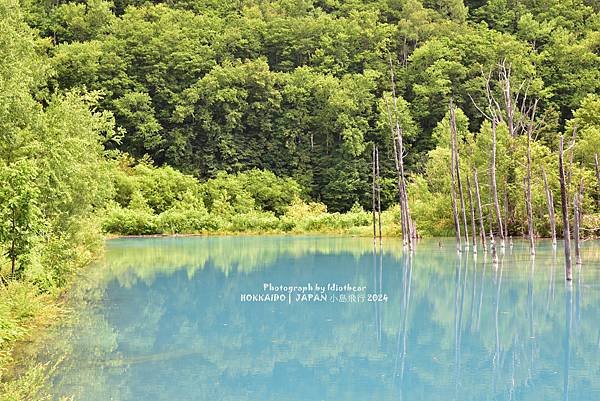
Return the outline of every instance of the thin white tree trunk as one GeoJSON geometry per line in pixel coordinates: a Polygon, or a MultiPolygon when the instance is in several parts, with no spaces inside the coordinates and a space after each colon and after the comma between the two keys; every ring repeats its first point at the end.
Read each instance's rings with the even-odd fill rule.
{"type": "Polygon", "coordinates": [[[474,205],[473,195],[469,178],[469,176],[467,173],[466,179],[467,189],[469,197],[469,205],[471,214],[472,236],[472,241],[473,253],[477,253],[477,238],[476,225],[474,205]]]}
{"type": "Polygon", "coordinates": [[[378,226],[378,231],[380,242],[382,239],[382,232],[381,209],[381,194],[380,173],[379,156],[378,147],[375,147],[375,151],[376,173],[376,182],[377,204],[378,226]]]}
{"type": "MultiPolygon", "coordinates": [[[[455,230],[456,242],[456,246],[457,252],[461,252],[462,247],[461,244],[461,232],[460,221],[458,215],[458,211],[456,195],[456,188],[455,175],[457,162],[456,157],[456,151],[455,130],[453,127],[452,116],[450,122],[451,156],[450,179],[451,177],[450,187],[451,185],[451,197],[453,210],[453,214],[455,230]]],[[[450,111],[453,107],[452,102],[450,104],[450,111]]],[[[453,115],[451,110],[451,116],[453,115]]]]}
{"type": "Polygon", "coordinates": [[[528,229],[528,233],[530,249],[530,254],[535,256],[534,228],[531,187],[531,166],[532,162],[531,157],[531,141],[533,126],[533,120],[535,117],[535,110],[538,102],[535,102],[531,120],[527,132],[527,165],[526,188],[526,201],[527,209],[528,229]]]}
{"type": "Polygon", "coordinates": [[[582,264],[580,244],[580,230],[582,210],[581,209],[581,204],[583,192],[583,178],[580,183],[579,190],[575,192],[574,199],[574,229],[573,233],[575,250],[576,264],[580,265],[582,264]]]}
{"type": "Polygon", "coordinates": [[[375,144],[373,144],[372,155],[372,216],[373,238],[374,243],[376,239],[376,184],[375,151],[375,144]]]}
{"type": "Polygon", "coordinates": [[[491,188],[495,211],[499,232],[501,239],[501,246],[504,247],[505,241],[504,232],[500,207],[498,196],[496,174],[496,128],[497,128],[495,118],[492,122],[492,145],[491,168],[491,188]]]}
{"type": "Polygon", "coordinates": [[[570,240],[569,214],[568,211],[568,200],[566,184],[566,180],[564,166],[564,139],[561,135],[559,145],[559,176],[561,192],[561,207],[563,223],[563,237],[564,243],[565,265],[565,274],[566,280],[571,281],[572,277],[571,251],[570,240]]]}
{"type": "Polygon", "coordinates": [[[450,101],[450,126],[453,143],[452,149],[453,149],[455,156],[455,162],[454,166],[456,173],[456,179],[460,200],[461,211],[463,222],[465,243],[464,241],[464,248],[468,250],[469,246],[469,239],[468,226],[466,214],[466,206],[464,196],[460,171],[460,158],[458,148],[456,117],[454,105],[450,101]]]}
{"type": "Polygon", "coordinates": [[[595,171],[597,182],[598,189],[598,193],[597,200],[598,206],[600,209],[600,166],[597,152],[595,155],[595,171]]]}
{"type": "Polygon", "coordinates": [[[477,200],[478,205],[479,217],[480,229],[480,233],[482,244],[484,251],[487,251],[486,236],[486,231],[484,226],[483,211],[480,194],[479,184],[478,180],[477,169],[474,169],[474,181],[477,200]]]}
{"type": "Polygon", "coordinates": [[[547,202],[548,211],[551,230],[552,242],[553,246],[556,246],[557,241],[556,238],[556,221],[554,209],[554,201],[552,193],[548,185],[547,178],[544,168],[542,166],[542,171],[545,189],[547,202]]]}

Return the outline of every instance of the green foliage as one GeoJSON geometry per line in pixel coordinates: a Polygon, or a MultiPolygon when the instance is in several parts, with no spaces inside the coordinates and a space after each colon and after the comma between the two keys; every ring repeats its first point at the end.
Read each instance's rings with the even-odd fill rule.
{"type": "Polygon", "coordinates": [[[277,231],[280,226],[280,220],[271,212],[250,211],[252,212],[236,214],[230,217],[229,223],[230,225],[230,230],[238,232],[260,232],[277,231]]]}
{"type": "Polygon", "coordinates": [[[600,153],[600,118],[598,113],[600,110],[600,97],[597,95],[589,95],[583,100],[580,108],[575,111],[573,119],[569,121],[568,127],[571,129],[577,129],[577,139],[574,151],[578,161],[587,166],[594,166],[594,155],[600,153]]]}
{"type": "Polygon", "coordinates": [[[20,160],[8,166],[0,166],[0,181],[4,183],[0,189],[0,243],[7,245],[6,254],[11,261],[11,274],[24,271],[28,253],[41,225],[41,212],[38,206],[39,198],[39,191],[33,184],[36,174],[36,170],[32,163],[26,160],[20,160]],[[17,271],[15,266],[18,259],[20,263],[17,271]]]}
{"type": "MultiPolygon", "coordinates": [[[[389,60],[395,69],[398,116],[406,137],[406,168],[409,174],[424,173],[428,152],[436,148],[435,130],[446,115],[450,98],[461,108],[470,132],[480,132],[483,119],[478,107],[487,104],[484,77],[491,76],[491,91],[501,99],[502,87],[497,82],[499,62],[510,64],[513,88],[526,87],[528,98],[539,98],[540,134],[551,148],[556,146],[557,134],[588,95],[598,93],[600,62],[598,54],[598,11],[581,0],[524,2],[512,6],[503,1],[413,0],[402,2],[376,1],[328,2],[250,1],[240,5],[234,2],[158,2],[92,0],[85,5],[70,1],[53,4],[32,0],[27,5],[27,20],[53,41],[49,63],[54,72],[48,85],[59,93],[75,88],[101,92],[100,109],[112,111],[122,139],[110,144],[138,159],[148,155],[158,166],[169,165],[204,181],[224,171],[230,174],[256,169],[271,171],[279,177],[293,177],[306,191],[304,195],[323,202],[333,211],[347,211],[356,200],[368,208],[370,142],[375,142],[388,160],[382,164],[382,176],[393,178],[392,147],[384,98],[389,100],[389,60]]],[[[241,194],[238,203],[222,191],[205,197],[207,207],[224,202],[233,205],[232,211],[219,207],[222,214],[245,212],[255,207],[282,215],[279,205],[244,205],[241,194]]],[[[157,214],[169,209],[169,205],[156,205],[149,196],[148,201],[157,214]]]]}
{"type": "Polygon", "coordinates": [[[216,231],[220,229],[221,219],[209,214],[203,203],[201,198],[191,192],[187,191],[184,195],[182,200],[178,201],[169,209],[163,212],[158,216],[157,225],[160,232],[168,234],[174,234],[179,233],[183,234],[209,232],[210,231],[216,231]]]}
{"type": "Polygon", "coordinates": [[[328,213],[325,205],[321,203],[305,203],[300,197],[303,191],[293,179],[276,177],[272,172],[257,170],[234,174],[220,173],[215,178],[199,184],[194,178],[179,173],[168,167],[155,168],[145,163],[130,167],[126,162],[115,170],[118,203],[110,204],[102,214],[102,228],[106,233],[126,235],[169,234],[189,234],[217,232],[268,232],[340,231],[371,224],[370,216],[357,202],[348,213],[328,213]],[[169,196],[168,187],[161,193],[160,178],[172,174],[173,181],[186,184],[178,187],[177,196],[169,196]],[[161,200],[170,199],[169,208],[159,213],[156,208],[150,207],[149,201],[156,200],[155,194],[162,194],[161,200]],[[149,190],[143,185],[153,182],[157,190],[149,190]]]}
{"type": "Polygon", "coordinates": [[[292,201],[300,197],[302,191],[300,185],[292,179],[278,177],[270,171],[263,171],[255,169],[246,172],[237,174],[237,180],[241,181],[243,189],[249,192],[255,202],[255,205],[261,210],[271,212],[278,216],[283,214],[292,201]]]}
{"type": "Polygon", "coordinates": [[[211,211],[220,214],[227,214],[233,212],[245,213],[255,208],[262,211],[274,212],[277,216],[283,214],[290,203],[301,195],[301,188],[293,179],[280,178],[271,172],[253,169],[249,171],[235,174],[219,173],[216,178],[209,180],[200,187],[204,202],[211,211]]]}
{"type": "Polygon", "coordinates": [[[453,232],[454,228],[452,219],[451,202],[450,196],[446,193],[438,193],[430,191],[426,180],[422,177],[416,177],[409,187],[411,206],[411,211],[413,218],[417,223],[417,229],[420,235],[425,237],[432,236],[450,236],[453,232]]]}
{"type": "Polygon", "coordinates": [[[18,338],[22,337],[26,330],[21,323],[23,321],[36,315],[38,306],[29,284],[23,283],[15,282],[3,288],[3,296],[0,305],[0,349],[2,349],[6,343],[18,338]]]}
{"type": "Polygon", "coordinates": [[[105,213],[105,217],[102,223],[102,228],[105,232],[112,233],[116,233],[124,235],[138,235],[155,234],[159,233],[156,221],[157,217],[149,208],[141,196],[136,191],[129,208],[123,208],[117,205],[113,205],[108,207],[105,213]],[[143,202],[137,202],[140,198],[143,202]]]}
{"type": "Polygon", "coordinates": [[[316,205],[309,205],[305,206],[299,205],[295,206],[289,217],[295,218],[291,216],[298,215],[299,210],[305,210],[308,212],[297,217],[296,226],[296,231],[341,231],[352,228],[370,225],[372,221],[371,214],[365,211],[356,203],[349,212],[341,214],[337,212],[331,213],[327,213],[325,209],[316,205]]]}

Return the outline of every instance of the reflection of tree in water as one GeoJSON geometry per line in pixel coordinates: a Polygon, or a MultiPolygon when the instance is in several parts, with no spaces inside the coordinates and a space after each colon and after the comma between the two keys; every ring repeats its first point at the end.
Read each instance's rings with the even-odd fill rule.
{"type": "Polygon", "coordinates": [[[565,335],[563,349],[564,354],[563,381],[563,397],[564,401],[569,401],[569,371],[571,360],[571,346],[570,342],[572,329],[572,319],[573,297],[573,292],[572,283],[565,283],[565,312],[566,316],[565,321],[565,335]]]}
{"type": "MultiPolygon", "coordinates": [[[[205,238],[168,241],[149,239],[146,250],[143,240],[126,240],[109,247],[103,271],[90,271],[88,285],[82,285],[82,298],[88,305],[57,341],[56,347],[69,352],[56,383],[66,391],[75,389],[76,400],[140,399],[331,400],[377,399],[382,400],[505,400],[512,399],[545,400],[564,391],[556,372],[566,371],[558,351],[564,344],[565,311],[562,285],[554,286],[551,250],[539,247],[534,266],[516,241],[512,255],[502,255],[499,266],[489,269],[486,255],[457,257],[451,246],[439,250],[436,243],[421,242],[412,257],[404,257],[392,240],[386,241],[382,252],[373,249],[372,241],[352,238],[233,238],[206,242],[210,250],[199,245],[205,238]],[[379,305],[305,304],[240,304],[239,294],[258,291],[266,281],[285,284],[344,282],[367,286],[370,292],[386,291],[390,301],[379,305]],[[145,266],[136,268],[136,254],[145,266]]],[[[584,294],[579,286],[598,279],[598,269],[588,268],[574,284],[577,323],[566,338],[571,338],[569,386],[571,396],[600,392],[600,382],[585,373],[599,371],[598,350],[599,288],[589,286],[584,294]]]]}
{"type": "MultiPolygon", "coordinates": [[[[99,262],[99,268],[92,270],[97,275],[96,279],[110,280],[116,278],[125,286],[130,285],[140,280],[150,283],[158,273],[167,273],[185,270],[190,277],[209,263],[226,274],[244,272],[249,273],[271,266],[281,257],[297,258],[307,255],[326,255],[349,254],[356,258],[372,253],[372,242],[368,238],[336,237],[258,237],[241,236],[237,237],[227,237],[131,238],[114,240],[109,243],[104,261],[99,262]]],[[[386,252],[390,255],[402,255],[402,245],[400,241],[392,239],[386,241],[386,252]]]]}

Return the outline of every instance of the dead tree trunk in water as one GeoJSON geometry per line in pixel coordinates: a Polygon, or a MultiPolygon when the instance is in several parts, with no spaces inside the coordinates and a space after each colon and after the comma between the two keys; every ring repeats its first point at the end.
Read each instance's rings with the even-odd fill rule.
{"type": "Polygon", "coordinates": [[[453,211],[454,224],[455,228],[456,244],[456,248],[459,253],[462,247],[461,244],[461,234],[460,221],[458,215],[457,203],[456,196],[456,191],[455,174],[457,162],[456,153],[456,140],[455,135],[456,133],[453,127],[452,111],[453,107],[452,102],[450,104],[451,116],[450,120],[451,152],[451,161],[450,176],[451,180],[450,184],[451,188],[451,196],[453,211]]]}
{"type": "Polygon", "coordinates": [[[454,154],[456,178],[460,199],[461,212],[463,221],[465,243],[464,244],[465,249],[469,249],[469,239],[468,226],[466,214],[466,207],[460,172],[460,161],[458,147],[456,119],[455,109],[451,100],[450,103],[450,126],[453,143],[452,147],[454,154]]]}
{"type": "Polygon", "coordinates": [[[527,220],[528,218],[528,232],[530,248],[530,254],[535,256],[534,228],[531,187],[531,166],[532,162],[531,157],[531,141],[537,104],[537,99],[534,104],[527,132],[527,165],[526,188],[527,220]]]}
{"type": "Polygon", "coordinates": [[[477,169],[474,169],[474,182],[477,200],[479,213],[480,233],[482,244],[484,251],[487,251],[486,242],[486,233],[484,225],[483,215],[483,211],[481,201],[479,185],[477,173],[477,169]]]}
{"type": "Polygon", "coordinates": [[[403,246],[407,246],[406,236],[407,230],[406,226],[406,222],[404,214],[404,210],[402,206],[403,202],[402,189],[402,178],[399,161],[395,129],[395,125],[392,118],[392,114],[389,105],[386,100],[387,113],[391,131],[391,136],[393,147],[394,158],[397,175],[397,183],[399,204],[401,213],[401,228],[402,234],[403,246]]]}
{"type": "Polygon", "coordinates": [[[567,149],[568,150],[570,150],[569,157],[569,168],[566,172],[566,184],[567,188],[571,188],[571,183],[573,167],[574,151],[574,146],[576,141],[577,131],[577,126],[575,125],[574,124],[573,129],[571,143],[567,149]]]}
{"type": "Polygon", "coordinates": [[[407,245],[411,250],[413,246],[412,221],[409,208],[403,161],[403,146],[402,129],[397,117],[398,114],[394,72],[391,57],[389,61],[390,65],[391,84],[393,105],[393,118],[388,105],[388,117],[392,134],[398,180],[398,186],[400,206],[401,210],[402,228],[403,245],[407,245]]]}
{"type": "Polygon", "coordinates": [[[408,199],[408,195],[404,170],[403,159],[403,152],[404,154],[403,144],[402,131],[397,121],[397,131],[398,153],[398,158],[401,181],[401,196],[403,200],[401,207],[403,211],[403,215],[405,220],[406,235],[409,249],[413,249],[415,236],[413,231],[413,222],[410,211],[408,199]]]}
{"type": "Polygon", "coordinates": [[[579,241],[580,239],[580,234],[579,230],[580,226],[579,215],[579,193],[577,192],[574,194],[573,201],[574,222],[573,227],[573,237],[574,243],[576,264],[578,265],[581,264],[580,247],[579,241]]]}
{"type": "Polygon", "coordinates": [[[561,193],[561,207],[563,223],[563,236],[564,242],[565,264],[565,272],[566,280],[571,281],[572,279],[571,251],[570,246],[570,229],[569,224],[568,201],[565,172],[564,167],[564,139],[561,135],[559,145],[559,174],[561,193]]]}
{"type": "Polygon", "coordinates": [[[465,249],[469,249],[469,236],[467,219],[466,214],[466,203],[464,197],[461,177],[460,174],[460,167],[458,153],[457,151],[456,162],[456,176],[458,184],[462,214],[464,230],[465,242],[465,249]]]}
{"type": "Polygon", "coordinates": [[[528,234],[527,236],[529,241],[530,255],[534,256],[536,252],[535,251],[535,247],[533,225],[533,219],[532,204],[531,206],[532,201],[530,189],[530,181],[526,178],[524,179],[525,195],[526,209],[527,213],[528,227],[528,234]]]}
{"type": "Polygon", "coordinates": [[[597,200],[598,206],[600,209],[600,167],[598,158],[598,154],[596,152],[595,157],[595,172],[597,181],[598,191],[597,200]]]}
{"type": "Polygon", "coordinates": [[[406,185],[404,177],[403,160],[403,147],[401,130],[397,127],[398,134],[396,138],[398,152],[397,156],[399,168],[399,194],[401,201],[400,205],[401,209],[403,232],[403,242],[412,250],[412,244],[411,221],[410,214],[408,208],[408,199],[406,193],[406,185]]]}
{"type": "Polygon", "coordinates": [[[497,222],[501,239],[501,246],[504,247],[505,243],[504,231],[499,201],[498,196],[496,176],[496,141],[497,143],[496,135],[497,123],[494,117],[492,124],[492,145],[491,168],[491,189],[493,198],[495,213],[497,218],[497,222]]]}
{"type": "Polygon", "coordinates": [[[372,155],[372,215],[373,237],[374,242],[376,238],[376,184],[375,151],[375,144],[373,144],[372,155]]]}
{"type": "MultiPolygon", "coordinates": [[[[508,224],[511,219],[509,214],[510,210],[509,201],[505,202],[506,211],[505,222],[502,221],[500,203],[498,197],[498,188],[496,180],[496,150],[497,140],[496,135],[497,125],[502,122],[506,122],[510,137],[514,137],[522,132],[527,131],[530,139],[538,100],[528,102],[528,93],[529,84],[528,80],[523,81],[520,86],[514,88],[513,83],[511,64],[505,59],[498,64],[498,85],[502,92],[502,100],[498,101],[491,86],[492,76],[492,70],[486,75],[482,73],[485,83],[485,93],[488,101],[487,110],[481,109],[471,97],[473,104],[492,125],[492,149],[490,173],[491,177],[491,190],[499,233],[501,240],[501,247],[505,247],[505,242],[508,238],[508,224]]],[[[528,141],[528,167],[530,167],[529,139],[528,141]]],[[[509,156],[512,156],[513,150],[508,148],[509,156]]],[[[526,196],[531,200],[531,195],[526,196]]],[[[529,193],[529,185],[526,185],[529,193]]],[[[533,253],[535,248],[531,247],[533,253]]]]}
{"type": "Polygon", "coordinates": [[[381,192],[380,173],[379,156],[378,147],[376,147],[375,150],[376,174],[376,181],[377,203],[378,225],[378,231],[380,242],[382,238],[382,232],[381,209],[381,192]]]}
{"type": "Polygon", "coordinates": [[[544,183],[546,195],[550,224],[551,228],[552,242],[553,246],[556,246],[557,241],[556,240],[556,222],[554,210],[554,201],[552,193],[548,185],[547,178],[544,168],[542,166],[542,172],[544,183]]]}
{"type": "Polygon", "coordinates": [[[575,252],[576,264],[581,266],[582,262],[580,250],[580,235],[581,213],[581,202],[583,190],[583,178],[580,183],[579,190],[575,192],[573,205],[574,207],[574,226],[573,233],[575,252]]]}
{"type": "Polygon", "coordinates": [[[470,182],[469,178],[469,174],[467,174],[466,181],[469,198],[469,203],[471,215],[472,235],[472,241],[473,253],[477,253],[477,234],[476,229],[475,214],[473,196],[470,182]]]}
{"type": "Polygon", "coordinates": [[[509,222],[512,220],[510,210],[508,190],[508,182],[505,178],[504,185],[505,185],[504,190],[504,198],[503,202],[505,218],[503,221],[504,225],[504,238],[509,240],[509,244],[512,248],[512,236],[509,236],[508,228],[509,222]]]}

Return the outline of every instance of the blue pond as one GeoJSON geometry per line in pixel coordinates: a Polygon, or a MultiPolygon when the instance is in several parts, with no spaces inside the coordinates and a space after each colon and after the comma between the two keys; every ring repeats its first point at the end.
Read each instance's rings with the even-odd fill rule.
{"type": "Polygon", "coordinates": [[[264,237],[198,237],[126,239],[109,240],[105,257],[82,274],[73,293],[73,315],[49,340],[45,358],[61,361],[52,378],[55,399],[68,395],[79,401],[225,400],[298,401],[405,400],[414,401],[555,400],[600,401],[600,242],[584,242],[582,267],[575,267],[573,284],[565,284],[562,252],[541,241],[535,259],[531,260],[526,242],[520,242],[500,253],[498,265],[480,250],[477,257],[467,251],[458,256],[451,240],[422,240],[410,257],[397,240],[385,239],[381,248],[369,239],[337,237],[264,237]]]}

